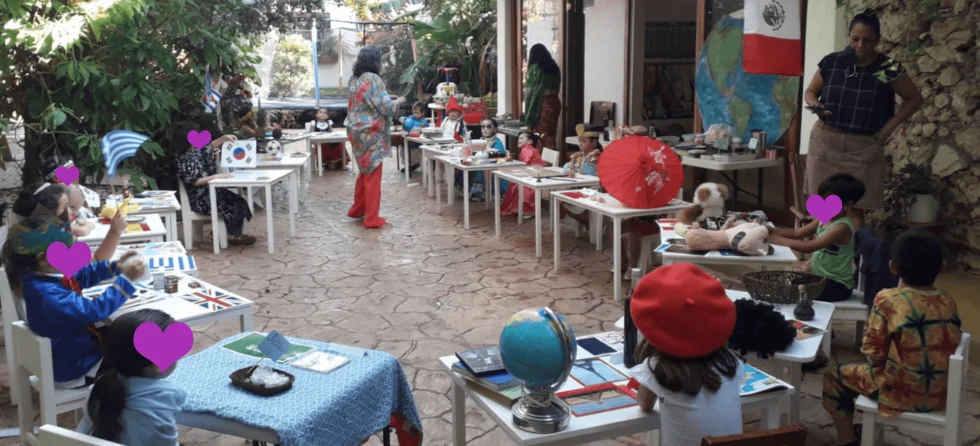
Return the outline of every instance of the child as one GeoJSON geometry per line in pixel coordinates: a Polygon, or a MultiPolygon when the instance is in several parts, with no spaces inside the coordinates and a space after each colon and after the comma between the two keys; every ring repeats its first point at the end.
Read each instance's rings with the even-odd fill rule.
{"type": "Polygon", "coordinates": [[[949,357],[957,349],[962,333],[956,303],[949,295],[935,287],[935,281],[943,266],[943,252],[939,240],[924,232],[913,230],[901,234],[892,245],[892,260],[888,263],[892,273],[901,276],[898,288],[881,290],[874,299],[861,351],[868,357],[864,360],[832,366],[824,372],[823,391],[823,406],[832,416],[842,445],[859,445],[860,436],[853,424],[854,402],[859,394],[878,399],[879,414],[886,416],[907,412],[925,412],[945,410],[949,357]]]}
{"type": "MultiPolygon", "coordinates": [[[[486,141],[487,145],[486,149],[489,155],[500,157],[506,156],[507,152],[503,140],[497,136],[498,123],[493,118],[488,118],[481,121],[481,130],[482,138],[486,141]]],[[[483,172],[476,172],[471,175],[470,187],[471,187],[470,193],[471,201],[481,202],[486,199],[485,184],[485,176],[483,172]]],[[[501,181],[501,186],[502,190],[506,190],[508,185],[507,181],[501,181]]],[[[458,175],[457,181],[461,186],[462,177],[461,171],[458,175]]]]}
{"type": "Polygon", "coordinates": [[[96,379],[86,406],[86,415],[78,427],[78,432],[129,446],[177,446],[178,431],[175,416],[186,400],[186,392],[165,379],[175,370],[176,361],[165,372],[152,363],[136,350],[133,340],[137,327],[146,322],[151,322],[164,331],[176,321],[167,314],[156,309],[144,309],[120,316],[107,328],[105,336],[105,355],[106,371],[96,379]]]}
{"type": "Polygon", "coordinates": [[[721,283],[691,263],[659,267],[644,277],[634,290],[630,306],[632,320],[644,338],[636,348],[636,366],[629,371],[639,385],[637,397],[641,411],[653,411],[655,400],[660,399],[660,415],[663,443],[670,446],[700,446],[703,436],[722,436],[742,433],[742,418],[740,390],[744,369],[742,360],[726,346],[735,325],[736,313],[734,304],[728,297],[721,283]]]}
{"type": "Polygon", "coordinates": [[[857,229],[853,219],[856,215],[855,205],[864,195],[865,187],[862,182],[850,174],[840,173],[831,176],[821,183],[817,194],[824,199],[832,195],[838,196],[842,204],[841,212],[834,216],[826,226],[816,220],[799,229],[770,229],[769,244],[782,245],[803,253],[814,253],[811,261],[812,273],[827,278],[825,289],[815,300],[830,302],[838,302],[849,299],[855,286],[854,269],[853,265],[855,248],[854,235],[857,229]],[[815,234],[816,238],[812,240],[803,240],[815,234]]]}
{"type": "MultiPolygon", "coordinates": [[[[324,143],[320,145],[320,159],[322,164],[328,168],[336,168],[342,162],[345,148],[343,143],[324,143]]],[[[317,108],[315,115],[314,132],[330,132],[332,129],[332,124],[326,109],[317,108]]]]}
{"type": "MultiPolygon", "coordinates": [[[[85,376],[94,377],[102,359],[100,348],[101,335],[92,325],[105,319],[124,304],[136,291],[132,282],[143,276],[146,266],[131,252],[124,254],[118,262],[99,261],[87,264],[71,277],[65,277],[48,262],[47,248],[58,241],[70,247],[75,241],[64,222],[49,217],[35,216],[11,228],[8,241],[10,254],[9,263],[14,284],[21,284],[28,323],[33,333],[51,339],[55,385],[62,388],[76,388],[86,384],[85,376]],[[90,299],[81,294],[83,289],[92,287],[114,278],[113,283],[100,296],[90,299]]],[[[112,220],[110,231],[119,234],[126,228],[125,217],[118,213],[112,220]]]]}
{"type": "MultiPolygon", "coordinates": [[[[534,166],[543,167],[545,164],[537,147],[540,140],[539,136],[528,132],[520,133],[518,140],[518,144],[521,148],[519,159],[529,166],[534,166]]],[[[519,201],[519,185],[515,184],[510,184],[507,189],[501,209],[501,215],[513,215],[517,213],[518,206],[522,205],[519,201]]],[[[533,218],[534,211],[534,189],[525,187],[523,195],[523,214],[526,219],[533,218]]]]}
{"type": "Polygon", "coordinates": [[[454,96],[451,96],[446,108],[447,116],[440,125],[443,132],[443,139],[451,139],[458,142],[462,142],[467,139],[466,134],[467,130],[466,125],[462,118],[463,112],[461,107],[454,96]]]}
{"type": "MultiPolygon", "coordinates": [[[[72,234],[77,237],[83,237],[89,234],[94,228],[94,224],[84,219],[78,219],[73,211],[73,206],[85,206],[78,202],[77,192],[74,202],[70,197],[69,189],[62,184],[43,183],[39,185],[30,185],[22,189],[13,207],[15,222],[20,222],[32,216],[46,216],[55,217],[70,225],[72,234]]],[[[95,260],[110,260],[114,254],[119,242],[120,234],[115,234],[110,231],[93,256],[95,260]]]]}
{"type": "Polygon", "coordinates": [[[481,133],[484,140],[487,141],[487,150],[495,153],[501,156],[506,156],[507,152],[503,139],[498,134],[498,130],[499,126],[496,120],[492,118],[487,118],[481,121],[481,133]]]}
{"type": "MultiPolygon", "coordinates": [[[[420,130],[431,126],[429,119],[424,117],[425,109],[425,105],[421,102],[416,102],[412,107],[412,115],[401,119],[403,130],[411,136],[416,136],[420,135],[420,130]]],[[[409,142],[409,154],[410,159],[408,163],[410,169],[415,171],[420,165],[420,153],[418,150],[420,143],[409,142]]]]}

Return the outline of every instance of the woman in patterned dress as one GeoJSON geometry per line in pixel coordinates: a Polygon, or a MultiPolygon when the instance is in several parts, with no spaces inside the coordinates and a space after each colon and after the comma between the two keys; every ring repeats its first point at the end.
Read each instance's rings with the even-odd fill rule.
{"type": "MultiPolygon", "coordinates": [[[[220,148],[225,142],[237,140],[234,135],[226,135],[214,140],[210,144],[199,150],[195,147],[186,143],[189,131],[199,131],[200,127],[192,122],[184,122],[177,125],[171,138],[173,150],[183,151],[178,160],[178,179],[185,185],[191,210],[197,213],[207,215],[211,214],[211,205],[208,184],[211,180],[234,177],[230,174],[218,174],[216,160],[220,152],[220,148]]],[[[256,243],[256,237],[243,234],[244,222],[252,218],[252,214],[245,199],[225,188],[216,188],[217,211],[225,223],[228,233],[228,242],[233,245],[247,246],[256,243]]]]}
{"type": "Polygon", "coordinates": [[[376,46],[366,46],[359,52],[349,84],[349,92],[348,114],[345,125],[359,171],[355,188],[354,202],[347,213],[350,218],[364,218],[364,226],[368,228],[381,228],[387,221],[379,216],[381,192],[381,179],[383,158],[388,156],[391,148],[391,119],[405,99],[389,96],[383,81],[379,76],[381,69],[381,50],[376,46]]]}
{"type": "Polygon", "coordinates": [[[561,75],[559,67],[545,46],[541,44],[536,44],[531,48],[528,58],[528,72],[525,84],[524,106],[525,114],[524,122],[532,133],[538,133],[541,138],[541,148],[556,149],[556,136],[561,109],[561,102],[559,98],[559,91],[561,83],[561,75]]]}

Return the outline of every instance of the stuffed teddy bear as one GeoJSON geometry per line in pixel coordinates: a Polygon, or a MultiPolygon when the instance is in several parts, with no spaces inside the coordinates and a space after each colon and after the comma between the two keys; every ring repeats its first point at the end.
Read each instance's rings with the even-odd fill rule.
{"type": "Polygon", "coordinates": [[[725,214],[725,202],[729,196],[729,190],[727,186],[721,184],[708,182],[702,184],[695,190],[693,201],[694,205],[699,205],[703,210],[703,215],[709,217],[723,217],[725,214]]]}
{"type": "Polygon", "coordinates": [[[701,228],[696,225],[689,228],[686,232],[685,239],[688,246],[691,251],[704,252],[721,249],[725,249],[729,247],[729,238],[726,232],[721,230],[713,230],[701,228]]]}
{"type": "Polygon", "coordinates": [[[765,226],[755,222],[747,222],[724,230],[725,236],[728,243],[728,247],[741,254],[749,256],[761,256],[769,254],[770,247],[766,240],[769,235],[769,229],[765,226]]]}

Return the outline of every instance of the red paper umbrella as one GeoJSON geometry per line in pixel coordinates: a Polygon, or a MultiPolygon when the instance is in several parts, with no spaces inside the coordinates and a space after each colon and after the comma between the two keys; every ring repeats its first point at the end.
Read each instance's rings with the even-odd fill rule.
{"type": "Polygon", "coordinates": [[[670,146],[651,138],[643,136],[628,136],[612,143],[604,150],[599,158],[597,167],[601,185],[608,193],[628,207],[640,209],[648,209],[661,207],[669,203],[681,188],[683,183],[683,168],[680,158],[675,154],[670,146]]]}

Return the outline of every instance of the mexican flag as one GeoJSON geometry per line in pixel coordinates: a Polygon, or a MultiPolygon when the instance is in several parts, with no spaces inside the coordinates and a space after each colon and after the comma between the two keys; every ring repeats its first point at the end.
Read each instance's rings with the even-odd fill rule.
{"type": "Polygon", "coordinates": [[[803,72],[800,4],[800,0],[745,0],[743,51],[743,68],[746,73],[794,76],[801,76],[803,72]]]}

